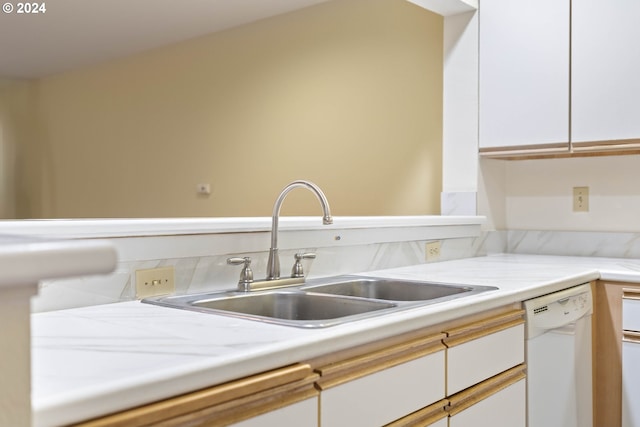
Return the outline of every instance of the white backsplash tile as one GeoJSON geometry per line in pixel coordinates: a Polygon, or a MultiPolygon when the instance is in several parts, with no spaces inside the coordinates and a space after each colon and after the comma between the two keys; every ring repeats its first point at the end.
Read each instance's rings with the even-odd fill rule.
{"type": "MultiPolygon", "coordinates": [[[[207,256],[119,262],[117,271],[107,276],[45,281],[41,283],[39,295],[32,300],[32,312],[40,312],[134,300],[135,296],[135,270],[153,268],[172,265],[175,269],[176,294],[183,294],[229,290],[235,288],[240,272],[240,267],[228,265],[226,260],[231,256],[248,256],[252,258],[252,269],[257,280],[265,277],[268,251],[207,256]]],[[[280,251],[281,276],[288,276],[293,265],[294,254],[300,251],[317,253],[315,259],[302,261],[306,276],[310,278],[363,272],[425,263],[424,247],[427,241],[410,241],[349,246],[337,246],[280,251]]],[[[442,239],[441,260],[464,258],[473,255],[472,244],[476,238],[442,239]]]]}

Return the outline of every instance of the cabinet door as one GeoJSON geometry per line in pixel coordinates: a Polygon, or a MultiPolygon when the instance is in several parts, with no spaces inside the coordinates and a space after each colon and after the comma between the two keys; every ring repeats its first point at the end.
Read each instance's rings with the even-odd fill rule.
{"type": "Polygon", "coordinates": [[[358,378],[321,391],[320,400],[321,426],[325,427],[360,426],[364,427],[384,425],[444,398],[444,370],[445,360],[444,350],[358,378]]]}
{"type": "Polygon", "coordinates": [[[481,150],[494,147],[542,146],[568,152],[569,144],[569,49],[570,31],[569,0],[482,0],[479,11],[479,143],[481,150]]]}
{"type": "Polygon", "coordinates": [[[640,97],[640,36],[640,2],[636,0],[572,0],[572,7],[572,142],[620,140],[640,138],[640,105],[637,101],[640,97]]]}
{"type": "Polygon", "coordinates": [[[451,335],[445,342],[451,347],[447,349],[447,394],[451,395],[480,382],[505,370],[524,362],[524,325],[521,323],[493,333],[489,328],[486,335],[478,336],[472,333],[468,341],[465,336],[457,338],[454,330],[451,335]]]}
{"type": "Polygon", "coordinates": [[[450,417],[449,422],[449,427],[476,427],[480,426],[503,427],[525,427],[526,423],[526,394],[525,379],[522,379],[472,406],[450,417]]]}

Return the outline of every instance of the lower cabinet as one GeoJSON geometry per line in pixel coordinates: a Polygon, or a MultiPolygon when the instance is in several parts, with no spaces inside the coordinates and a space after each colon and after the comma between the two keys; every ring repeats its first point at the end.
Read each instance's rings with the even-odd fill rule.
{"type": "Polygon", "coordinates": [[[447,328],[444,342],[447,347],[447,395],[452,395],[484,380],[523,363],[525,358],[524,327],[524,310],[517,309],[491,316],[453,328],[447,328]]]}
{"type": "Polygon", "coordinates": [[[524,311],[517,305],[468,319],[440,326],[442,332],[353,357],[340,359],[316,368],[320,392],[320,427],[362,426],[411,427],[437,426],[462,427],[473,426],[510,427],[526,427],[526,380],[524,360],[524,311]]]}
{"type": "Polygon", "coordinates": [[[480,426],[503,427],[526,427],[526,397],[525,368],[523,364],[506,372],[469,389],[450,397],[450,407],[446,410],[450,413],[449,427],[476,427],[480,426]]]}
{"type": "Polygon", "coordinates": [[[449,404],[446,409],[449,414],[449,427],[476,427],[480,426],[503,427],[526,427],[526,378],[524,328],[524,310],[514,309],[446,330],[447,337],[443,340],[447,347],[447,397],[449,404]]]}
{"type": "Polygon", "coordinates": [[[318,427],[318,393],[314,385],[318,377],[307,364],[296,364],[216,386],[85,422],[75,425],[79,427],[140,427],[144,426],[185,427],[224,426],[251,427],[258,426],[263,427],[300,426],[318,427]]]}
{"type": "Polygon", "coordinates": [[[593,354],[594,370],[594,427],[640,427],[640,358],[640,284],[599,280],[595,287],[595,301],[593,322],[594,332],[594,350],[593,354]]]}
{"type": "Polygon", "coordinates": [[[359,427],[382,426],[445,398],[445,348],[442,342],[443,334],[435,334],[430,336],[410,341],[406,343],[333,363],[317,368],[320,377],[317,384],[321,390],[320,399],[320,425],[324,427],[359,427]]]}
{"type": "Polygon", "coordinates": [[[490,311],[323,356],[310,361],[289,366],[78,424],[83,427],[202,426],[264,427],[427,427],[465,427],[469,426],[525,427],[526,413],[523,311],[518,303],[490,311]]]}

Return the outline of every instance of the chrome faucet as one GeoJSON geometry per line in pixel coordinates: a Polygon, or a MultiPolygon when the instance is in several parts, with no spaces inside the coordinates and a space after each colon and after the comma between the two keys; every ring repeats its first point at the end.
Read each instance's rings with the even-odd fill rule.
{"type": "Polygon", "coordinates": [[[298,180],[290,183],[284,188],[276,200],[273,210],[272,219],[271,242],[267,267],[267,280],[274,280],[279,279],[280,273],[280,268],[278,250],[278,225],[281,206],[287,194],[292,190],[296,188],[305,188],[313,192],[320,202],[323,212],[323,216],[322,221],[325,226],[333,223],[328,201],[321,189],[315,184],[311,182],[303,180],[298,180]]]}

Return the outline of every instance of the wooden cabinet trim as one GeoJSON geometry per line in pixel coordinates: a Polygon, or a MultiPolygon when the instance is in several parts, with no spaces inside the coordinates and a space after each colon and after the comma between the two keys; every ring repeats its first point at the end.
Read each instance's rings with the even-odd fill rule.
{"type": "Polygon", "coordinates": [[[557,143],[514,146],[488,147],[483,147],[479,149],[480,155],[484,157],[497,157],[499,158],[507,156],[522,156],[542,154],[546,154],[569,153],[569,149],[570,147],[569,142],[561,142],[557,143]]]}
{"type": "Polygon", "coordinates": [[[451,417],[462,411],[487,398],[525,378],[526,365],[521,364],[504,372],[460,392],[448,397],[449,405],[447,405],[446,410],[451,417]]]}
{"type": "Polygon", "coordinates": [[[446,399],[442,400],[417,411],[391,423],[385,425],[384,427],[421,427],[430,425],[444,418],[448,417],[449,414],[446,412],[445,408],[450,402],[446,399]]]}
{"type": "Polygon", "coordinates": [[[139,427],[151,425],[173,425],[169,420],[183,416],[192,418],[216,416],[216,419],[232,419],[236,422],[318,395],[318,391],[313,386],[318,377],[307,364],[297,364],[245,378],[139,407],[104,417],[77,424],[82,427],[139,427]]]}
{"type": "Polygon", "coordinates": [[[445,334],[435,334],[430,336],[417,339],[370,353],[327,365],[316,369],[320,376],[317,385],[320,390],[324,390],[406,362],[446,349],[442,342],[445,334]]]}
{"type": "Polygon", "coordinates": [[[640,343],[640,332],[633,331],[629,331],[625,330],[624,332],[623,330],[623,335],[622,342],[640,343]]]}
{"type": "Polygon", "coordinates": [[[455,328],[448,329],[446,332],[447,336],[443,341],[445,345],[449,348],[507,329],[524,323],[524,315],[525,311],[521,309],[517,309],[471,323],[455,328]]]}
{"type": "Polygon", "coordinates": [[[622,290],[622,298],[625,299],[640,300],[640,288],[632,288],[624,287],[622,290]]]}
{"type": "Polygon", "coordinates": [[[314,388],[314,384],[317,379],[317,375],[313,375],[305,379],[251,395],[215,406],[205,408],[153,424],[154,427],[181,427],[188,426],[192,427],[199,426],[206,427],[231,425],[287,406],[311,398],[319,397],[319,391],[314,388]]]}

